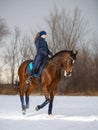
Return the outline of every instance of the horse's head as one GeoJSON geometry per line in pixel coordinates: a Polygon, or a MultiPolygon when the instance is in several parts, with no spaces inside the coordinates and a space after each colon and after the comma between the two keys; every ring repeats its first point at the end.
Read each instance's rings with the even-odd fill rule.
{"type": "Polygon", "coordinates": [[[62,63],[64,70],[64,76],[66,77],[70,77],[72,72],[73,66],[76,62],[76,56],[78,52],[76,51],[70,51],[68,52],[63,55],[63,59],[62,63]]]}

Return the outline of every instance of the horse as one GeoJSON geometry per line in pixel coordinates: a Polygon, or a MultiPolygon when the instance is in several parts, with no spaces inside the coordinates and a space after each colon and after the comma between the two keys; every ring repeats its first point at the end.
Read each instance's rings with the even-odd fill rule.
{"type": "Polygon", "coordinates": [[[51,58],[49,59],[44,68],[40,77],[41,79],[41,84],[39,81],[37,77],[32,79],[32,80],[28,85],[28,87],[26,87],[26,81],[28,77],[28,75],[26,73],[26,69],[31,60],[27,60],[22,63],[19,67],[18,71],[19,81],[19,86],[20,98],[23,114],[26,114],[26,109],[30,108],[29,107],[29,96],[32,91],[33,91],[36,86],[40,86],[42,90],[44,97],[45,95],[45,100],[41,105],[37,105],[35,108],[37,111],[43,108],[44,107],[48,104],[49,104],[48,109],[48,114],[51,115],[52,115],[52,111],[54,96],[56,93],[58,86],[58,84],[61,78],[61,71],[63,67],[64,72],[64,76],[66,77],[70,77],[72,73],[73,67],[75,63],[76,59],[77,51],[69,50],[64,50],[57,53],[51,58]]]}

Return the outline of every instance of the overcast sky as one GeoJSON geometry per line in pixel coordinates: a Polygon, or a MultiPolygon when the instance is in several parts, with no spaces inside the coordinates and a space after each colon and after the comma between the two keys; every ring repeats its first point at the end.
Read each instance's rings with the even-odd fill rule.
{"type": "Polygon", "coordinates": [[[67,12],[68,11],[72,11],[74,8],[78,7],[82,12],[82,14],[86,19],[89,23],[90,28],[98,35],[98,0],[0,0],[0,17],[4,18],[6,21],[9,27],[13,29],[15,25],[19,25],[19,26],[23,32],[27,32],[28,33],[31,29],[39,27],[43,29],[45,29],[45,17],[48,17],[50,12],[52,11],[55,5],[60,9],[65,8],[67,12]]]}

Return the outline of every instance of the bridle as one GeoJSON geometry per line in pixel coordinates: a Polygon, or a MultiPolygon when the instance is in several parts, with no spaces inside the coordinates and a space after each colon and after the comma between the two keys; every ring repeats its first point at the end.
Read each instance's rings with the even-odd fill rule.
{"type": "MultiPolygon", "coordinates": [[[[67,65],[67,61],[68,63],[71,59],[73,64],[75,63],[75,59],[74,59],[71,57],[67,57],[65,61],[63,63],[63,67],[66,63],[67,65]]],[[[53,61],[49,60],[51,61],[48,61],[56,65],[57,66],[59,65],[53,61]]],[[[63,57],[61,56],[57,56],[61,58],[63,57]]]]}
{"type": "Polygon", "coordinates": [[[74,59],[71,57],[67,57],[65,61],[63,62],[63,66],[64,66],[69,62],[72,60],[72,64],[75,64],[75,59],[74,59]]]}

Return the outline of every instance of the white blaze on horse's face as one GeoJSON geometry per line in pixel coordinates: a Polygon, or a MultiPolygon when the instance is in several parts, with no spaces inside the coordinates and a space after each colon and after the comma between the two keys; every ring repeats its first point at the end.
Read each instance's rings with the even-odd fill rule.
{"type": "Polygon", "coordinates": [[[64,71],[64,76],[67,77],[66,71],[64,71]]]}
{"type": "Polygon", "coordinates": [[[73,60],[70,58],[71,59],[67,59],[65,63],[64,72],[64,76],[66,77],[70,77],[72,72],[73,66],[75,62],[75,60],[73,60]]]}
{"type": "Polygon", "coordinates": [[[72,63],[75,64],[75,60],[74,59],[72,63]]]}
{"type": "Polygon", "coordinates": [[[70,77],[72,73],[73,66],[75,63],[75,59],[74,59],[71,57],[67,57],[63,63],[64,71],[64,76],[66,77],[70,77]]]}

